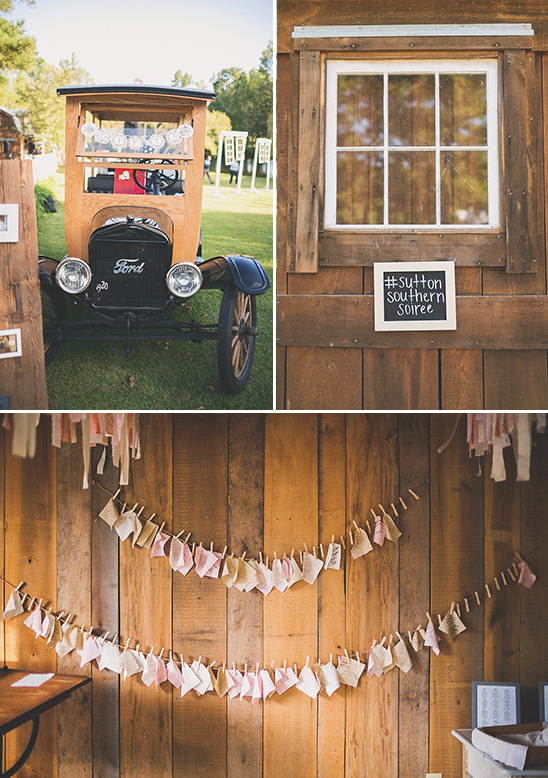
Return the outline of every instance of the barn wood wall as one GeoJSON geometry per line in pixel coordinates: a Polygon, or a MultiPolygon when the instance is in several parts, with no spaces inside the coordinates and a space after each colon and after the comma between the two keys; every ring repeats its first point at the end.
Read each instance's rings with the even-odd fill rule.
{"type": "MultiPolygon", "coordinates": [[[[449,415],[142,415],[143,458],[131,465],[131,486],[123,493],[128,502],[146,499],[147,513],[156,512],[172,531],[192,530],[198,539],[252,554],[263,547],[269,555],[340,534],[367,515],[370,507],[413,488],[422,497],[401,516],[402,539],[355,562],[347,560],[345,572],[325,572],[314,586],[299,584],[283,595],[228,592],[221,582],[171,574],[167,561],[118,543],[115,535],[97,516],[106,496],[98,486],[82,491],[80,446],[66,444],[58,451],[49,444],[49,422],[40,423],[35,460],[12,459],[10,433],[0,430],[0,497],[4,518],[0,535],[0,569],[10,582],[26,581],[28,591],[49,597],[54,608],[75,611],[79,623],[140,639],[142,648],[173,647],[187,656],[249,663],[307,659],[364,647],[384,633],[416,627],[426,610],[442,613],[451,600],[480,587],[510,562],[514,548],[527,555],[539,578],[532,592],[513,583],[464,618],[469,630],[435,657],[422,650],[408,676],[394,672],[313,702],[295,690],[256,706],[192,693],[181,700],[166,683],[157,692],[133,678],[121,683],[115,674],[93,670],[93,684],[42,718],[40,739],[22,777],[74,778],[165,777],[273,778],[280,774],[310,778],[372,777],[422,778],[428,770],[452,778],[461,776],[460,745],[450,736],[450,728],[469,725],[472,679],[521,681],[525,719],[537,719],[537,682],[548,678],[546,599],[547,595],[548,530],[543,513],[548,497],[546,437],[540,437],[533,452],[531,482],[517,484],[513,464],[508,464],[508,481],[498,484],[477,475],[477,463],[467,457],[464,417],[452,445],[440,456],[435,450],[450,435],[455,419],[449,415]]],[[[10,667],[81,674],[76,657],[59,658],[16,619],[0,625],[0,651],[10,667]]],[[[28,731],[7,738],[9,762],[25,744],[28,731]]],[[[101,482],[113,489],[117,473],[108,466],[101,482]]]]}
{"type": "MultiPolygon", "coordinates": [[[[531,318],[520,306],[536,295],[540,305],[548,304],[546,280],[546,249],[542,243],[538,271],[530,274],[509,274],[499,267],[457,267],[457,296],[499,296],[500,316],[492,310],[485,318],[474,313],[475,335],[485,346],[505,329],[516,345],[506,343],[500,349],[476,347],[468,338],[461,342],[459,330],[449,345],[441,348],[428,344],[415,333],[408,333],[405,339],[393,338],[391,347],[382,345],[367,316],[372,311],[372,296],[365,314],[356,310],[366,295],[373,295],[373,267],[347,266],[321,267],[317,273],[291,273],[294,207],[297,197],[299,90],[299,53],[293,53],[291,33],[295,25],[478,23],[531,23],[535,32],[531,66],[543,71],[536,84],[543,87],[534,131],[547,158],[548,125],[544,117],[548,104],[548,8],[539,0],[526,0],[521,3],[480,1],[472,6],[450,0],[435,2],[391,0],[388,11],[385,2],[350,0],[335,5],[327,0],[278,0],[277,141],[278,176],[277,267],[278,295],[288,295],[278,304],[277,401],[278,409],[355,410],[509,408],[537,409],[548,403],[548,362],[545,336],[535,338],[541,349],[526,343],[531,318]],[[336,310],[326,310],[319,296],[338,295],[336,310]],[[358,341],[365,330],[374,347],[358,341]],[[347,322],[356,314],[359,320],[350,328],[347,322]],[[359,339],[349,343],[346,336],[359,339]]],[[[541,193],[540,219],[545,228],[548,198],[541,193]]],[[[461,329],[469,315],[460,319],[461,329]]]]}

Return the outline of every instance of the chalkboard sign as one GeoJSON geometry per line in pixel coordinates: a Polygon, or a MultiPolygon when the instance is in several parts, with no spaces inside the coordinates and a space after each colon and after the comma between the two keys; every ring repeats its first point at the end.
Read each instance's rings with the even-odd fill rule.
{"type": "Polygon", "coordinates": [[[456,329],[456,303],[454,261],[438,261],[436,262],[404,262],[374,263],[375,330],[409,331],[416,330],[437,330],[456,329]]]}

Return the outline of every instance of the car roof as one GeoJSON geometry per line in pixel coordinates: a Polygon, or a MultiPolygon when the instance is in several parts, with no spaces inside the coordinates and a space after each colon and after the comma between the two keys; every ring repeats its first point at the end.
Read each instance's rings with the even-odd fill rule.
{"type": "Polygon", "coordinates": [[[136,83],[130,84],[109,84],[74,85],[64,86],[57,89],[57,95],[75,95],[121,93],[137,95],[147,95],[170,96],[214,100],[216,95],[212,90],[202,89],[192,86],[182,87],[159,85],[152,85],[136,83]]]}

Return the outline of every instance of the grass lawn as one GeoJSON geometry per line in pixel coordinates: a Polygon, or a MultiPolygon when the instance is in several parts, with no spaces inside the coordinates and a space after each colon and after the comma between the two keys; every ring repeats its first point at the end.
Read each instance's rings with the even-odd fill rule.
{"type": "MultiPolygon", "coordinates": [[[[65,342],[53,361],[46,369],[50,409],[109,409],[267,410],[273,408],[273,296],[271,288],[268,293],[257,298],[259,336],[257,340],[252,374],[246,389],[240,395],[229,395],[224,391],[217,373],[215,340],[200,344],[171,340],[134,341],[130,345],[130,362],[125,362],[125,343],[121,341],[65,342]]],[[[250,178],[244,176],[242,186],[247,195],[236,195],[226,176],[222,176],[221,190],[225,198],[211,197],[214,187],[206,182],[204,186],[202,221],[203,258],[230,253],[241,253],[256,257],[263,265],[271,281],[273,277],[273,191],[249,192],[250,178]]],[[[59,202],[57,214],[48,215],[39,231],[39,249],[41,254],[58,259],[65,255],[64,220],[64,203],[59,202]]],[[[184,317],[207,323],[217,322],[222,293],[218,291],[205,291],[190,299],[184,317]]],[[[64,178],[58,173],[58,194],[62,197],[64,178]]],[[[257,186],[262,187],[265,179],[257,179],[257,186]]]]}

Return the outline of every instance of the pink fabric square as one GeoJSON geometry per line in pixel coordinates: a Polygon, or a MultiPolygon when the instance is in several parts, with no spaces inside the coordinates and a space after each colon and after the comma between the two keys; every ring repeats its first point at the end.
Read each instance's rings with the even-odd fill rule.
{"type": "Polygon", "coordinates": [[[181,687],[182,681],[182,673],[180,668],[174,660],[171,658],[167,665],[167,678],[174,687],[178,689],[181,687]]]}
{"type": "Polygon", "coordinates": [[[439,655],[440,651],[439,646],[439,639],[435,630],[433,623],[429,619],[426,631],[426,635],[424,643],[425,646],[431,647],[435,654],[439,655]]]}
{"type": "Polygon", "coordinates": [[[239,696],[242,688],[243,680],[243,674],[238,670],[233,669],[226,671],[229,676],[232,680],[234,685],[228,690],[228,697],[233,698],[239,696]]]}
{"type": "Polygon", "coordinates": [[[518,562],[518,567],[520,571],[518,582],[527,588],[531,588],[536,580],[536,575],[532,571],[528,564],[524,561],[518,562]]]}
{"type": "Polygon", "coordinates": [[[380,517],[377,517],[375,524],[375,526],[373,538],[373,542],[377,543],[379,546],[383,546],[386,536],[386,526],[380,517]]]}
{"type": "Polygon", "coordinates": [[[206,551],[209,556],[209,562],[213,556],[213,563],[206,572],[205,574],[207,577],[218,578],[221,570],[221,566],[222,554],[218,552],[206,551]]]}
{"type": "Polygon", "coordinates": [[[162,532],[158,532],[152,545],[150,554],[151,558],[160,557],[165,556],[165,546],[170,536],[162,532]]]}

